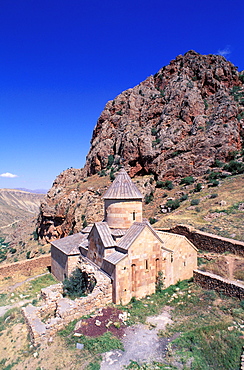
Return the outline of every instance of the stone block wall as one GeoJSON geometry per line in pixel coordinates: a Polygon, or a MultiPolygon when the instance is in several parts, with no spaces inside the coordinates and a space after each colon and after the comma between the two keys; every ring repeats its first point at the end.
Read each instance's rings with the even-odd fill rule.
{"type": "Polygon", "coordinates": [[[68,323],[85,315],[95,312],[101,308],[112,302],[112,288],[111,279],[101,271],[90,265],[89,267],[94,273],[97,283],[93,291],[87,296],[78,298],[74,300],[62,297],[62,284],[57,284],[41,290],[41,296],[43,300],[43,304],[39,307],[35,307],[31,305],[26,306],[22,310],[30,335],[33,345],[37,345],[46,340],[46,341],[51,340],[52,336],[59,330],[63,329],[68,323]]]}
{"type": "Polygon", "coordinates": [[[232,297],[236,297],[243,301],[244,298],[244,284],[239,283],[239,282],[226,279],[222,278],[219,276],[211,273],[205,272],[198,270],[194,270],[193,275],[194,281],[198,284],[205,289],[215,290],[224,294],[232,297]]]}
{"type": "Polygon", "coordinates": [[[227,238],[212,234],[203,232],[201,231],[185,225],[178,225],[173,228],[167,231],[177,234],[184,235],[200,250],[208,251],[216,253],[221,253],[228,252],[244,257],[244,242],[238,241],[233,239],[227,238]]]}
{"type": "Polygon", "coordinates": [[[0,279],[18,274],[19,275],[29,276],[33,274],[33,273],[46,267],[52,266],[51,265],[51,256],[52,255],[48,254],[47,255],[43,255],[39,257],[31,259],[21,261],[9,264],[5,264],[1,266],[0,267],[0,279]]]}

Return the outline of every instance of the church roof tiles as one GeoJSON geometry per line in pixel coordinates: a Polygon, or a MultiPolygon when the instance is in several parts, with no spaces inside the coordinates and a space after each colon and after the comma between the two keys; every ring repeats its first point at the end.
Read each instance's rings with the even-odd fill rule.
{"type": "Polygon", "coordinates": [[[103,195],[103,199],[142,199],[143,197],[141,193],[124,169],[123,167],[117,174],[115,179],[111,185],[103,195]]]}

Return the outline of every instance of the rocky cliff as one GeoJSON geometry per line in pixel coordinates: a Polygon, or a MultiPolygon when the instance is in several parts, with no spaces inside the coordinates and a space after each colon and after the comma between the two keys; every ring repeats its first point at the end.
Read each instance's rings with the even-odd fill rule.
{"type": "Polygon", "coordinates": [[[241,126],[244,116],[243,105],[238,104],[237,95],[243,93],[243,85],[239,78],[239,74],[236,67],[221,56],[213,55],[201,55],[193,51],[189,51],[183,56],[179,56],[155,75],[148,78],[137,86],[122,93],[113,100],[108,102],[98,121],[93,133],[90,150],[88,154],[85,169],[87,175],[93,174],[107,167],[108,155],[113,155],[115,162],[124,159],[124,164],[131,175],[153,173],[158,178],[177,178],[188,175],[196,175],[203,174],[216,158],[222,161],[227,161],[230,152],[241,149],[243,130],[241,126]]]}
{"type": "MultiPolygon", "coordinates": [[[[157,73],[133,88],[123,92],[112,101],[108,102],[99,118],[92,135],[91,146],[84,169],[69,169],[58,176],[41,207],[38,225],[40,236],[47,240],[64,236],[71,232],[76,232],[84,223],[102,219],[102,205],[100,198],[109,181],[96,175],[96,179],[88,189],[83,181],[95,174],[104,175],[113,172],[119,164],[123,164],[132,177],[150,174],[157,180],[173,180],[177,182],[183,177],[191,175],[196,177],[204,174],[217,161],[226,162],[230,160],[235,152],[242,149],[244,134],[244,74],[238,72],[236,67],[222,56],[212,55],[201,55],[192,50],[184,55],[180,55],[157,73]]],[[[144,193],[151,190],[147,188],[144,193]]]]}

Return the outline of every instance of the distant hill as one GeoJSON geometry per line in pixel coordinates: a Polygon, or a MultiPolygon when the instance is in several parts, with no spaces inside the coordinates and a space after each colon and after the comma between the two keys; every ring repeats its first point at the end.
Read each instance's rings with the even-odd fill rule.
{"type": "Polygon", "coordinates": [[[34,217],[38,214],[41,201],[44,199],[44,194],[37,194],[26,191],[14,189],[0,189],[0,233],[4,234],[8,233],[7,229],[13,227],[14,223],[34,217]]]}
{"type": "Polygon", "coordinates": [[[36,189],[32,190],[24,188],[16,188],[16,190],[19,190],[31,193],[40,194],[46,194],[48,190],[46,189],[36,189]]]}

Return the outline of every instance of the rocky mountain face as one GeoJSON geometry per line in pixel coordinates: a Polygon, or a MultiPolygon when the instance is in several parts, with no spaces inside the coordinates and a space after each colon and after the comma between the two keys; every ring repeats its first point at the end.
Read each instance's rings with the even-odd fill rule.
{"type": "MultiPolygon", "coordinates": [[[[232,159],[234,153],[242,149],[244,136],[244,74],[238,72],[236,67],[222,56],[212,55],[201,55],[192,50],[184,55],[180,55],[157,73],[133,88],[123,92],[112,101],[108,102],[100,116],[93,132],[90,149],[84,169],[69,169],[58,176],[41,207],[38,224],[40,238],[47,240],[61,237],[79,229],[85,221],[93,221],[102,216],[102,204],[99,197],[107,185],[98,176],[91,190],[85,189],[83,181],[98,173],[100,176],[116,169],[122,163],[131,176],[151,175],[156,180],[171,180],[179,182],[181,178],[191,175],[197,177],[203,175],[218,160],[225,163],[232,159]]],[[[144,193],[152,190],[147,188],[144,193]]]]}
{"type": "Polygon", "coordinates": [[[125,167],[131,175],[153,173],[158,179],[176,179],[183,176],[203,174],[210,165],[217,159],[227,161],[230,152],[241,149],[243,130],[242,125],[244,116],[243,106],[235,100],[235,91],[243,94],[243,85],[239,78],[239,74],[235,66],[228,62],[224,57],[215,55],[201,55],[193,51],[190,51],[183,56],[179,56],[155,75],[151,76],[134,88],[124,91],[112,101],[108,102],[98,121],[93,133],[90,150],[88,154],[85,169],[88,176],[106,168],[109,155],[113,155],[116,162],[123,158],[125,167]]]}

